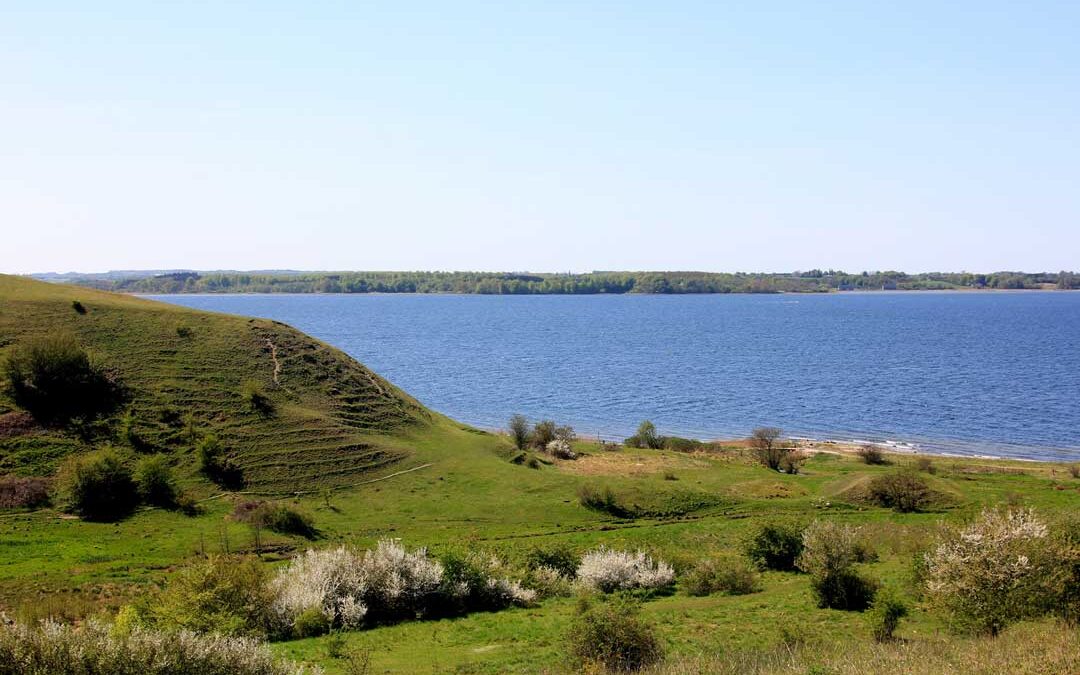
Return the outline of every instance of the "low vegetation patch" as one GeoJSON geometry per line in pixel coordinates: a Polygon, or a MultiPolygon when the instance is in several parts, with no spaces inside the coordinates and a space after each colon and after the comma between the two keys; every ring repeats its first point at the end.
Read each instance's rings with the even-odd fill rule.
{"type": "Polygon", "coordinates": [[[96,621],[90,621],[77,628],[47,621],[39,625],[0,624],[0,673],[107,675],[302,675],[317,672],[275,657],[264,643],[254,639],[196,632],[185,630],[165,632],[138,626],[125,630],[96,621]]]}
{"type": "Polygon", "coordinates": [[[901,619],[908,615],[908,606],[893,592],[879,591],[875,597],[868,616],[873,637],[879,643],[889,642],[895,639],[894,635],[901,619]]]}
{"type": "Polygon", "coordinates": [[[46,506],[50,500],[49,495],[50,485],[48,479],[37,477],[5,476],[0,478],[0,508],[6,509],[21,508],[28,508],[32,509],[46,506]]]}
{"type": "Polygon", "coordinates": [[[243,522],[257,529],[265,529],[282,534],[302,536],[308,538],[314,538],[317,534],[313,518],[306,513],[283,503],[258,500],[238,501],[234,507],[233,518],[239,522],[243,522]]]}
{"type": "Polygon", "coordinates": [[[683,576],[680,585],[690,596],[704,596],[720,593],[731,595],[745,595],[761,590],[760,577],[751,565],[743,559],[707,559],[699,563],[683,576]]]}
{"type": "Polygon", "coordinates": [[[650,421],[646,420],[640,424],[635,434],[624,441],[626,447],[634,448],[657,449],[663,447],[663,442],[661,438],[657,433],[655,425],[650,421]]]}

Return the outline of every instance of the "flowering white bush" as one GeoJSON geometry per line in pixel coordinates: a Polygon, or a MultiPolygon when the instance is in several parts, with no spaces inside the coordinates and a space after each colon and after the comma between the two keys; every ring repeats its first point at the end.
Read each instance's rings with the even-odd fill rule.
{"type": "Polygon", "coordinates": [[[643,552],[639,551],[635,553],[613,550],[602,546],[584,555],[577,570],[578,583],[586,588],[601,591],[606,593],[618,590],[645,589],[661,589],[669,587],[674,583],[675,575],[671,566],[661,561],[655,561],[643,552]]]}
{"type": "Polygon", "coordinates": [[[313,608],[321,612],[333,627],[358,628],[366,618],[374,621],[415,617],[430,613],[453,613],[477,608],[498,609],[513,605],[528,606],[536,600],[537,594],[508,577],[499,558],[472,555],[454,565],[453,575],[439,562],[430,558],[424,548],[409,552],[397,541],[383,540],[373,549],[360,553],[344,547],[324,550],[309,550],[282,569],[273,582],[276,615],[284,626],[294,627],[299,616],[313,608]]]}
{"type": "Polygon", "coordinates": [[[375,549],[364,552],[361,566],[367,589],[365,600],[370,610],[388,614],[415,613],[421,610],[426,599],[438,591],[443,577],[443,567],[439,562],[429,558],[426,549],[421,548],[409,553],[399,543],[392,540],[381,540],[375,549]]]}
{"type": "Polygon", "coordinates": [[[955,533],[925,556],[925,586],[931,600],[948,612],[959,627],[995,634],[1011,622],[1040,612],[1049,565],[1045,548],[1047,528],[1031,509],[1008,510],[988,509],[974,522],[955,533]]]}
{"type": "Polygon", "coordinates": [[[296,617],[311,608],[319,608],[332,624],[348,628],[358,628],[368,610],[363,600],[368,589],[366,577],[363,573],[360,557],[343,546],[334,549],[308,550],[285,567],[273,581],[273,587],[276,593],[275,606],[276,613],[285,623],[292,624],[296,617]]]}
{"type": "Polygon", "coordinates": [[[556,458],[565,459],[576,459],[577,455],[574,452],[569,442],[565,439],[557,438],[546,445],[546,452],[556,458]]]}
{"type": "Polygon", "coordinates": [[[23,673],[78,673],[120,675],[302,675],[321,672],[276,659],[265,643],[252,638],[196,633],[191,631],[163,632],[137,626],[128,631],[111,630],[108,625],[92,620],[78,628],[50,621],[33,627],[16,624],[0,624],[0,671],[23,673]]]}

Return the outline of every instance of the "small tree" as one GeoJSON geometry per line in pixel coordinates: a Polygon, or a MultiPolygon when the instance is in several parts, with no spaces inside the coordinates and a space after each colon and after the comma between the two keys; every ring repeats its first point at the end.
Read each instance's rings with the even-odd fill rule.
{"type": "Polygon", "coordinates": [[[869,555],[867,550],[858,539],[858,530],[853,527],[826,521],[814,521],[803,533],[804,549],[797,562],[798,567],[811,576],[811,586],[818,600],[819,607],[846,610],[862,611],[868,607],[874,598],[876,583],[861,576],[854,567],[857,563],[868,561],[869,555]]]}
{"type": "Polygon", "coordinates": [[[199,462],[200,471],[214,482],[228,489],[233,489],[243,484],[243,477],[242,470],[226,456],[224,448],[215,434],[207,433],[202,438],[196,447],[196,452],[199,462]]]}
{"type": "Polygon", "coordinates": [[[760,427],[753,430],[750,442],[760,463],[773,470],[780,471],[785,457],[791,450],[781,443],[782,429],[775,427],[760,427]]]}
{"type": "Polygon", "coordinates": [[[138,491],[130,470],[117,452],[107,449],[84,455],[70,457],[60,468],[58,479],[59,490],[67,507],[87,520],[118,521],[132,512],[138,502],[138,491]]]}
{"type": "Polygon", "coordinates": [[[625,445],[629,447],[639,448],[656,449],[662,447],[662,441],[657,432],[655,425],[650,421],[646,420],[641,423],[637,429],[636,433],[625,441],[625,445]]]}
{"type": "Polygon", "coordinates": [[[551,420],[542,420],[534,425],[531,437],[531,442],[537,448],[542,450],[546,448],[549,443],[555,440],[557,427],[555,422],[551,420]]]}
{"type": "Polygon", "coordinates": [[[529,443],[530,433],[528,421],[523,415],[516,414],[511,417],[509,423],[508,430],[515,447],[519,450],[525,450],[529,443]]]}

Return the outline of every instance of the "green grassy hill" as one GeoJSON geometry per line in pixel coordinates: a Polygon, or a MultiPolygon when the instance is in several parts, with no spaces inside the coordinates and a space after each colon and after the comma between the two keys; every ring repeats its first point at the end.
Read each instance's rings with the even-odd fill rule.
{"type": "Polygon", "coordinates": [[[405,459],[410,451],[397,440],[402,432],[431,425],[433,415],[404,393],[341,352],[279,322],[207,313],[131,297],[0,275],[0,356],[15,344],[48,335],[68,334],[89,351],[94,360],[115,373],[128,392],[129,404],[93,430],[91,436],[26,425],[9,398],[0,393],[0,411],[7,423],[0,421],[0,473],[38,473],[51,471],[58,459],[91,443],[124,441],[117,437],[124,414],[140,452],[172,452],[180,465],[191,469],[191,426],[216,433],[243,472],[248,488],[264,492],[286,492],[354,482],[405,459]],[[275,412],[268,415],[250,409],[241,390],[251,380],[269,396],[275,412]],[[85,313],[76,312],[72,302],[79,302],[85,313]]]}

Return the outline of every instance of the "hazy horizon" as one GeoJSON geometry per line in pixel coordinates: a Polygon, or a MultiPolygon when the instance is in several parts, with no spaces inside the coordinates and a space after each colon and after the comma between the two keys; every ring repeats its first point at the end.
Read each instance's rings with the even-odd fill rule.
{"type": "Polygon", "coordinates": [[[1080,268],[1080,43],[1075,38],[1080,6],[1056,3],[959,2],[872,6],[853,2],[814,6],[789,0],[736,8],[707,3],[509,6],[475,3],[340,7],[281,3],[165,6],[123,2],[49,2],[5,8],[0,37],[4,103],[0,108],[0,214],[5,224],[1,272],[173,269],[438,270],[629,270],[784,271],[813,269],[933,271],[1056,271],[1080,268]]]}

